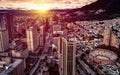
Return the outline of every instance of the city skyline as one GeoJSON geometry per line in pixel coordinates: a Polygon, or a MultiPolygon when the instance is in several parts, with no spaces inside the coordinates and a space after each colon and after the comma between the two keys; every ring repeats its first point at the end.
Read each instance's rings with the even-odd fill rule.
{"type": "Polygon", "coordinates": [[[45,0],[0,0],[0,75],[120,75],[120,15],[119,0],[48,0],[46,3],[45,0]]]}

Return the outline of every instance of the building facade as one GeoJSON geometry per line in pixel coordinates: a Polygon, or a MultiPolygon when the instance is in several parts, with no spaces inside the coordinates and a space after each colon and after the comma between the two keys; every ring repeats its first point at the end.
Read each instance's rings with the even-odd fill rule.
{"type": "Polygon", "coordinates": [[[8,49],[9,47],[9,41],[8,34],[7,30],[0,30],[0,51],[4,51],[8,49]]]}
{"type": "Polygon", "coordinates": [[[27,38],[27,42],[28,50],[31,52],[33,52],[38,48],[39,44],[39,35],[37,31],[36,27],[31,27],[29,28],[28,28],[26,32],[27,38]]]}
{"type": "Polygon", "coordinates": [[[8,64],[7,68],[8,67],[9,68],[4,69],[1,73],[0,71],[0,75],[5,75],[3,74],[8,75],[25,75],[24,71],[26,67],[25,62],[24,60],[20,59],[14,59],[16,60],[12,63],[8,64]]]}
{"type": "Polygon", "coordinates": [[[45,43],[45,28],[44,30],[45,27],[44,26],[40,26],[40,33],[39,31],[40,35],[40,47],[43,48],[45,43]]]}
{"type": "Polygon", "coordinates": [[[103,37],[104,35],[103,43],[107,46],[112,46],[118,48],[119,48],[119,44],[118,40],[116,36],[109,27],[105,27],[103,37]]]}
{"type": "Polygon", "coordinates": [[[6,25],[7,25],[6,21],[6,17],[4,15],[0,15],[0,51],[4,51],[8,49],[9,47],[9,38],[8,35],[9,37],[8,32],[6,25]]]}
{"type": "Polygon", "coordinates": [[[60,48],[59,46],[60,54],[60,75],[75,75],[76,67],[76,49],[75,42],[75,38],[71,38],[65,39],[67,38],[61,38],[60,43],[60,48]]]}

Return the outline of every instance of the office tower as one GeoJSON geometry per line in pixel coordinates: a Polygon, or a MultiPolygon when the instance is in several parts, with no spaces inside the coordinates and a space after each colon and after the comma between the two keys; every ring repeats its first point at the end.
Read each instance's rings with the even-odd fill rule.
{"type": "Polygon", "coordinates": [[[6,15],[0,15],[0,29],[6,29],[7,23],[6,15]]]}
{"type": "Polygon", "coordinates": [[[37,49],[39,45],[39,36],[37,30],[38,29],[34,26],[30,27],[29,27],[26,32],[27,38],[27,42],[28,50],[31,52],[35,52],[36,48],[37,49]]]}
{"type": "Polygon", "coordinates": [[[104,36],[103,43],[107,46],[112,46],[118,48],[119,48],[119,43],[117,38],[115,34],[113,33],[112,32],[110,28],[109,27],[105,27],[104,33],[103,36],[104,36]]]}
{"type": "Polygon", "coordinates": [[[103,37],[104,35],[103,43],[108,46],[110,45],[110,32],[111,34],[110,28],[106,27],[105,26],[103,37]]]}
{"type": "Polygon", "coordinates": [[[44,26],[40,26],[40,33],[39,31],[40,35],[40,47],[43,48],[45,43],[45,36],[44,31],[45,33],[44,26]]]}
{"type": "Polygon", "coordinates": [[[9,44],[8,31],[5,29],[0,29],[0,51],[4,51],[8,49],[9,48],[9,44]]]}
{"type": "Polygon", "coordinates": [[[47,32],[49,28],[49,18],[45,18],[45,31],[47,32]]]}
{"type": "Polygon", "coordinates": [[[9,36],[7,37],[9,37],[9,41],[12,41],[14,38],[15,29],[13,21],[14,18],[13,15],[9,14],[1,14],[0,17],[0,28],[3,28],[1,29],[6,28],[8,31],[9,36]]]}
{"type": "Polygon", "coordinates": [[[118,48],[119,48],[119,42],[117,36],[113,33],[111,33],[111,46],[118,48]]]}
{"type": "Polygon", "coordinates": [[[59,42],[59,46],[60,44],[59,49],[59,50],[61,54],[60,55],[60,72],[61,70],[60,75],[75,75],[76,67],[75,63],[76,65],[76,47],[75,42],[76,44],[76,39],[74,38],[61,38],[59,42]]]}
{"type": "Polygon", "coordinates": [[[14,19],[13,15],[9,14],[8,14],[6,18],[7,18],[7,27],[9,36],[9,40],[12,41],[13,40],[15,36],[14,37],[15,31],[15,26],[14,28],[15,23],[14,22],[13,23],[14,19]]]}
{"type": "Polygon", "coordinates": [[[0,15],[0,51],[4,51],[8,49],[9,47],[9,42],[8,31],[6,27],[7,22],[6,21],[6,17],[4,15],[0,15]]]}

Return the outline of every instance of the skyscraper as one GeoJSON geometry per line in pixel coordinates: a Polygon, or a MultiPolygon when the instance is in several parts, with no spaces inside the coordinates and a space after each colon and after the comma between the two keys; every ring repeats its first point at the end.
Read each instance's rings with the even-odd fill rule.
{"type": "Polygon", "coordinates": [[[6,23],[7,25],[6,21],[6,17],[4,15],[0,15],[0,51],[4,51],[8,49],[9,47],[9,42],[8,31],[6,27],[6,23]]]}
{"type": "Polygon", "coordinates": [[[7,24],[7,20],[5,15],[0,15],[0,29],[6,29],[7,27],[6,28],[7,24]]]}
{"type": "Polygon", "coordinates": [[[45,33],[44,35],[45,31],[44,26],[40,26],[40,33],[39,31],[40,35],[40,47],[43,48],[45,43],[45,33]]]}
{"type": "Polygon", "coordinates": [[[37,30],[35,26],[30,27],[29,30],[28,28],[26,32],[27,38],[27,42],[28,50],[31,52],[33,52],[38,48],[39,44],[39,36],[37,30]]]}
{"type": "Polygon", "coordinates": [[[118,40],[116,36],[109,27],[106,27],[104,31],[103,37],[104,35],[103,43],[108,46],[112,46],[118,48],[119,48],[119,44],[118,40]]]}
{"type": "Polygon", "coordinates": [[[110,28],[106,27],[105,26],[103,37],[104,35],[103,43],[108,46],[110,45],[110,37],[111,33],[110,28]]]}
{"type": "Polygon", "coordinates": [[[0,51],[4,51],[8,49],[9,48],[9,44],[8,31],[5,29],[0,29],[0,51]]]}
{"type": "Polygon", "coordinates": [[[7,16],[7,25],[9,37],[9,40],[12,41],[14,39],[15,35],[14,36],[15,32],[15,26],[14,28],[15,23],[13,22],[15,18],[14,19],[13,15],[9,14],[7,16]]]}
{"type": "Polygon", "coordinates": [[[76,68],[75,63],[76,65],[76,48],[75,41],[76,43],[75,38],[61,38],[60,42],[60,46],[59,49],[61,54],[60,57],[60,69],[61,73],[59,74],[64,75],[75,75],[76,68]]]}

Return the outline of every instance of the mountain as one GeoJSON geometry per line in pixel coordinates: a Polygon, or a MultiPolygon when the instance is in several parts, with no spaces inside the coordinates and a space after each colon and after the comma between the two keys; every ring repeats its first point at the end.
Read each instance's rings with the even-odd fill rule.
{"type": "Polygon", "coordinates": [[[84,11],[89,10],[96,10],[103,9],[107,11],[108,12],[120,12],[120,0],[99,0],[89,5],[87,5],[81,8],[80,10],[84,11]]]}

